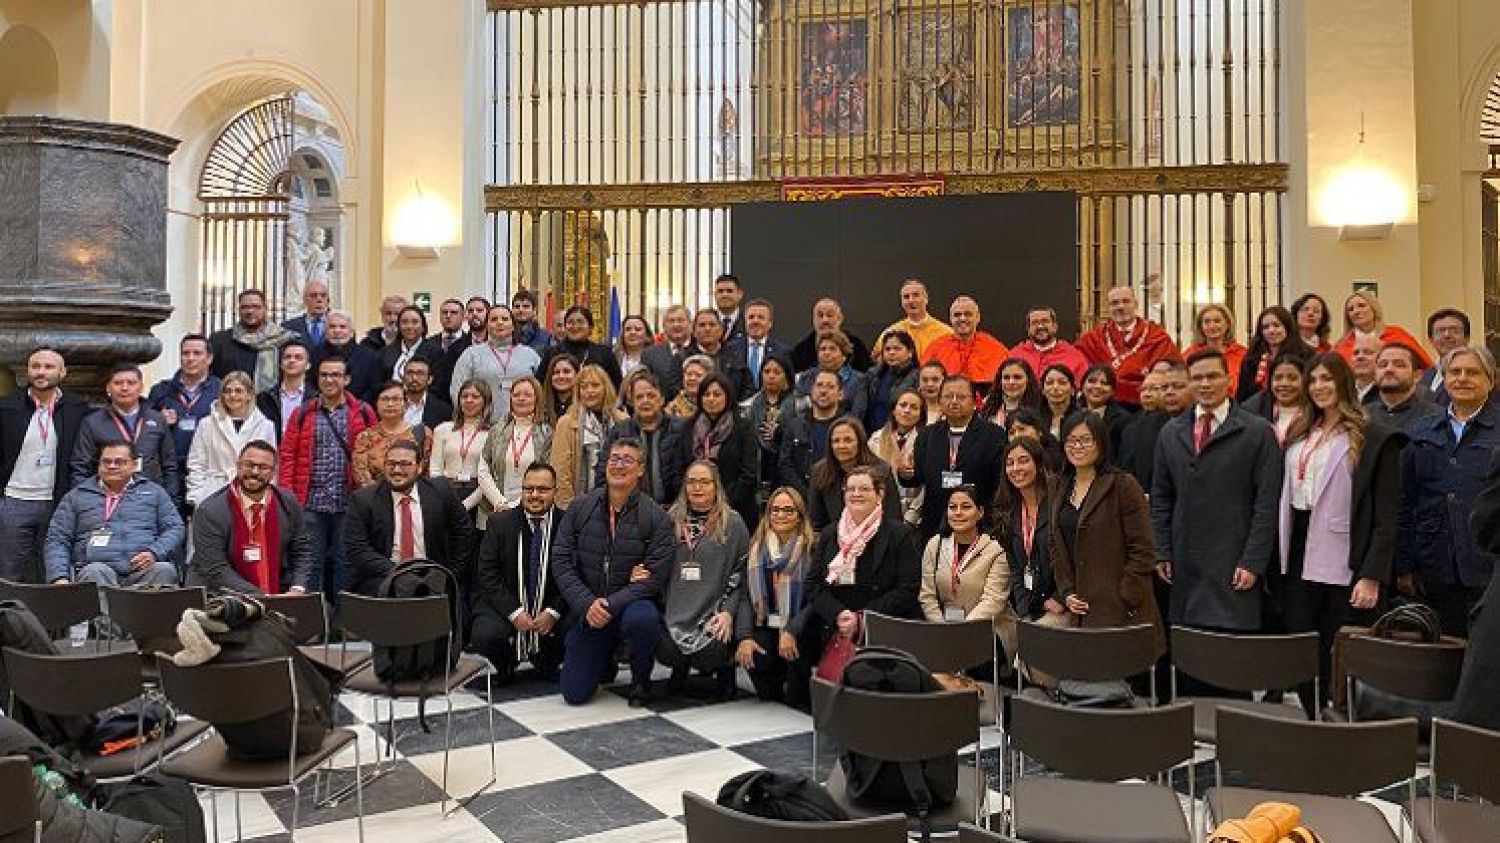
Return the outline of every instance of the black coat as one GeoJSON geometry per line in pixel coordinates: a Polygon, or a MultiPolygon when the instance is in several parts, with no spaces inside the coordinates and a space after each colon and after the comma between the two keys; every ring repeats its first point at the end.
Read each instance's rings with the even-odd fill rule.
{"type": "MultiPolygon", "coordinates": [[[[523,592],[518,564],[519,554],[530,552],[531,534],[527,515],[521,507],[513,507],[489,516],[475,563],[475,582],[471,594],[471,607],[476,614],[482,612],[506,619],[522,607],[520,596],[523,592]]],[[[544,579],[542,605],[556,611],[560,618],[567,615],[567,605],[550,574],[544,579]]],[[[550,523],[550,547],[555,548],[562,511],[553,507],[546,516],[550,523]]],[[[555,558],[549,554],[549,563],[555,558]]]]}
{"type": "Polygon", "coordinates": [[[664,400],[668,402],[674,399],[681,390],[682,384],[682,363],[691,352],[692,342],[682,346],[674,355],[670,343],[662,342],[644,348],[641,355],[641,364],[654,374],[660,382],[664,400]]]}
{"type": "Polygon", "coordinates": [[[581,343],[562,340],[555,343],[540,353],[540,363],[538,367],[538,378],[542,377],[554,356],[567,353],[580,361],[580,366],[591,364],[597,365],[604,369],[616,389],[620,387],[622,380],[622,373],[617,359],[611,349],[604,345],[590,342],[581,343]]]}
{"type": "MultiPolygon", "coordinates": [[[[462,353],[474,345],[484,343],[483,338],[476,343],[474,334],[466,332],[463,336],[451,343],[446,351],[441,351],[441,359],[435,363],[431,391],[438,396],[452,396],[452,374],[462,353]]],[[[437,341],[441,349],[441,338],[437,336],[437,341]]]]}
{"type": "MultiPolygon", "coordinates": [[[[54,477],[52,503],[60,502],[74,484],[69,462],[74,454],[84,418],[92,412],[91,406],[78,395],[64,391],[59,393],[54,411],[53,423],[58,440],[53,469],[54,477]]],[[[0,397],[0,494],[9,483],[28,428],[36,408],[27,389],[14,394],[0,397]]]]}
{"type": "MultiPolygon", "coordinates": [[[[752,377],[747,388],[751,391],[740,396],[742,401],[757,391],[758,373],[749,370],[748,338],[742,334],[738,334],[725,342],[724,346],[735,354],[739,360],[744,361],[746,370],[752,377]]],[[[777,338],[768,336],[765,340],[765,346],[762,352],[761,365],[770,357],[777,357],[785,361],[790,359],[791,346],[777,338]]],[[[738,320],[736,324],[742,324],[742,320],[738,320]]]]}
{"type": "MultiPolygon", "coordinates": [[[[423,359],[428,361],[430,370],[435,377],[445,357],[440,345],[436,339],[428,337],[419,342],[412,359],[423,359]]],[[[398,342],[380,349],[380,379],[381,383],[394,379],[394,368],[401,355],[402,345],[398,342]]]]}
{"type": "MultiPolygon", "coordinates": [[[[793,347],[791,354],[791,362],[798,373],[817,366],[817,331],[812,331],[793,347]]],[[[852,347],[852,353],[848,361],[855,370],[861,372],[868,371],[874,365],[869,348],[863,340],[856,335],[845,331],[852,347]]]]}
{"type": "MultiPolygon", "coordinates": [[[[343,527],[349,574],[348,589],[352,592],[375,597],[381,581],[396,568],[391,558],[395,534],[396,515],[392,489],[387,481],[357,490],[351,495],[343,527]]],[[[446,478],[418,478],[416,487],[422,514],[426,558],[450,569],[465,590],[472,540],[472,519],[446,478]]]]}
{"type": "Polygon", "coordinates": [[[315,386],[318,362],[336,352],[345,358],[349,377],[347,391],[364,402],[373,405],[381,379],[381,353],[364,345],[351,342],[339,349],[326,342],[316,350],[306,380],[315,386]]]}
{"type": "Polygon", "coordinates": [[[1152,488],[1156,446],[1161,431],[1172,418],[1164,411],[1158,410],[1136,414],[1123,426],[1120,435],[1119,448],[1112,456],[1112,461],[1135,478],[1144,490],[1152,488]]]}
{"type": "MultiPolygon", "coordinates": [[[[759,448],[756,436],[748,421],[737,416],[732,409],[727,410],[733,418],[734,429],[728,439],[720,445],[717,457],[713,460],[718,469],[726,500],[745,522],[747,530],[754,530],[759,521],[759,508],[756,503],[759,474],[759,448]]],[[[694,443],[695,418],[686,421],[681,442],[686,450],[683,461],[684,467],[697,459],[694,443]]]]}
{"type": "MultiPolygon", "coordinates": [[[[923,536],[930,537],[938,532],[945,522],[948,493],[943,487],[943,474],[950,470],[950,439],[948,422],[943,420],[921,429],[914,450],[915,477],[904,484],[925,487],[920,528],[923,536]]],[[[1007,436],[1002,428],[976,415],[972,418],[960,440],[952,469],[961,473],[963,483],[975,485],[981,502],[993,501],[1003,470],[1002,458],[1007,436]]]]}
{"type": "Polygon", "coordinates": [[[1350,568],[1356,578],[1371,578],[1384,585],[1391,580],[1396,541],[1401,482],[1400,469],[1400,455],[1408,440],[1405,433],[1382,423],[1373,421],[1366,425],[1365,438],[1352,478],[1353,496],[1350,527],[1350,568]]]}
{"type": "MultiPolygon", "coordinates": [[[[142,403],[138,412],[139,434],[135,436],[136,451],[142,466],[140,475],[162,486],[180,507],[185,495],[184,467],[178,458],[171,429],[162,416],[142,403]]],[[[97,476],[99,446],[103,443],[121,443],[127,441],[117,424],[118,417],[111,408],[105,407],[85,416],[81,424],[70,462],[73,486],[97,476]]]]}
{"type": "Polygon", "coordinates": [[[578,623],[596,598],[604,597],[613,616],[618,618],[627,606],[641,599],[660,603],[672,570],[677,541],[674,527],[666,512],[644,494],[633,494],[616,517],[613,532],[610,528],[608,488],[600,488],[574,499],[559,523],[551,567],[552,577],[570,610],[565,624],[578,623]],[[648,579],[631,583],[631,570],[640,563],[652,573],[648,579]]]}
{"type": "MultiPolygon", "coordinates": [[[[209,338],[209,345],[213,358],[211,366],[211,373],[221,379],[233,371],[241,371],[255,379],[259,353],[256,349],[238,342],[234,337],[232,328],[215,331],[209,338]]],[[[283,345],[297,337],[292,332],[284,332],[279,343],[283,345]]]]}
{"type": "Polygon", "coordinates": [[[794,635],[801,635],[810,623],[820,622],[826,628],[833,628],[840,613],[845,610],[877,612],[897,618],[920,618],[918,599],[921,579],[921,555],[913,532],[902,521],[885,518],[856,562],[854,585],[827,584],[828,566],[838,551],[837,525],[828,526],[818,536],[804,576],[804,608],[787,624],[794,635]]]}
{"type": "MultiPolygon", "coordinates": [[[[1455,702],[1454,718],[1462,722],[1493,730],[1500,729],[1500,577],[1492,577],[1477,605],[1470,626],[1468,644],[1455,702]]],[[[1477,550],[1493,559],[1500,554],[1500,453],[1489,465],[1484,489],[1476,501],[1471,520],[1477,550]]]]}
{"type": "MultiPolygon", "coordinates": [[[[821,490],[812,485],[809,503],[809,521],[814,530],[820,531],[826,526],[837,523],[844,510],[843,488],[841,482],[821,490]]],[[[873,470],[884,477],[885,489],[882,499],[883,517],[902,522],[902,504],[894,472],[886,462],[878,461],[872,465],[873,470]]]]}
{"type": "MultiPolygon", "coordinates": [[[[322,342],[314,344],[311,338],[306,313],[281,322],[282,327],[296,333],[312,349],[322,346],[322,342]]],[[[327,334],[327,315],[323,319],[323,339],[326,340],[327,334]]]]}
{"type": "Polygon", "coordinates": [[[1019,618],[1033,620],[1045,613],[1045,600],[1056,595],[1056,582],[1052,567],[1049,547],[1051,498],[1056,494],[1056,482],[1048,480],[1048,497],[1040,502],[1030,555],[1026,553],[1021,522],[1021,507],[1018,500],[1013,512],[1000,513],[997,520],[997,537],[1002,541],[1010,567],[1010,583],[1009,602],[1019,618]],[[1032,573],[1031,589],[1026,588],[1026,573],[1029,567],[1032,573]]]}
{"type": "MultiPolygon", "coordinates": [[[[257,394],[256,399],[256,406],[266,418],[270,420],[279,436],[283,429],[284,420],[281,414],[281,386],[279,384],[257,394]]],[[[311,373],[305,381],[299,406],[304,405],[319,395],[313,385],[311,373]]]]}
{"type": "MultiPolygon", "coordinates": [[[[201,585],[212,591],[228,590],[248,594],[260,593],[258,589],[238,574],[229,558],[234,516],[230,508],[236,505],[227,486],[211,495],[195,508],[190,527],[190,541],[193,553],[186,576],[188,586],[201,585]]],[[[278,551],[281,591],[297,585],[314,591],[313,576],[320,571],[319,563],[315,563],[311,538],[307,529],[302,508],[290,492],[272,485],[267,491],[277,507],[278,551]]]]}
{"type": "MultiPolygon", "coordinates": [[[[663,416],[658,431],[658,450],[664,500],[656,502],[663,507],[670,507],[679,494],[691,447],[690,434],[685,420],[670,416],[663,416]]],[[[601,448],[601,454],[608,454],[614,442],[624,438],[633,438],[645,442],[636,418],[632,417],[612,425],[601,448]]],[[[595,488],[602,488],[605,484],[606,460],[600,459],[596,467],[595,488]]]]}
{"type": "MultiPolygon", "coordinates": [[[[782,417],[779,432],[780,441],[775,486],[789,486],[797,490],[806,501],[810,496],[810,474],[813,463],[814,425],[811,407],[807,410],[782,417]]],[[[830,424],[837,416],[828,420],[830,424]]]]}
{"type": "Polygon", "coordinates": [[[429,391],[426,397],[423,409],[421,424],[427,429],[428,443],[424,443],[430,447],[430,438],[434,429],[441,423],[454,421],[454,409],[446,400],[429,391]]]}

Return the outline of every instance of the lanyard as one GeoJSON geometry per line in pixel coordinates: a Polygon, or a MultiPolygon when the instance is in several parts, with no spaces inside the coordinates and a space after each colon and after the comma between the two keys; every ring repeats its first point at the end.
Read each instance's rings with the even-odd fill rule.
{"type": "Polygon", "coordinates": [[[137,410],[136,418],[133,426],[133,430],[127,429],[122,417],[111,408],[109,415],[122,436],[129,442],[133,444],[138,443],[142,430],[144,421],[141,410],[137,410]]]}
{"type": "Polygon", "coordinates": [[[106,525],[112,518],[112,517],[122,500],[124,492],[119,493],[106,493],[104,505],[104,514],[103,518],[106,525]]]}
{"type": "Polygon", "coordinates": [[[959,550],[959,544],[955,536],[951,541],[953,561],[951,567],[951,594],[957,602],[961,581],[961,577],[964,563],[974,555],[975,550],[983,544],[985,538],[981,533],[962,555],[959,550]]]}
{"type": "Polygon", "coordinates": [[[963,431],[956,434],[950,431],[949,436],[949,463],[948,461],[950,471],[956,470],[957,460],[960,446],[963,436],[963,431]]]}
{"type": "Polygon", "coordinates": [[[696,546],[701,540],[705,531],[701,529],[695,531],[689,529],[688,523],[683,523],[679,529],[683,544],[687,547],[690,558],[694,556],[696,551],[696,546]]]}
{"type": "Polygon", "coordinates": [[[185,412],[190,415],[196,406],[201,400],[207,391],[201,383],[189,401],[189,392],[185,389],[178,390],[179,400],[183,405],[185,412]]]}
{"type": "Polygon", "coordinates": [[[1297,469],[1297,476],[1298,482],[1305,482],[1310,462],[1317,449],[1324,444],[1327,437],[1328,429],[1320,425],[1304,444],[1298,458],[1297,469]]]}
{"type": "Polygon", "coordinates": [[[1023,501],[1021,508],[1020,518],[1024,550],[1029,560],[1033,552],[1035,531],[1037,527],[1037,515],[1030,513],[1023,501]]]}
{"type": "Polygon", "coordinates": [[[532,442],[535,426],[531,425],[527,430],[523,439],[517,444],[515,432],[513,427],[509,437],[509,447],[513,468],[519,470],[521,466],[520,462],[521,456],[532,442]]]}
{"type": "Polygon", "coordinates": [[[511,361],[516,349],[515,343],[509,346],[503,359],[493,344],[487,342],[486,345],[491,353],[500,369],[500,374],[503,376],[508,373],[511,361]]]}
{"type": "Polygon", "coordinates": [[[459,430],[459,444],[458,448],[461,463],[465,462],[474,442],[478,435],[482,430],[477,422],[471,435],[465,436],[462,429],[459,430]]]}
{"type": "Polygon", "coordinates": [[[35,413],[43,449],[47,447],[51,431],[54,426],[55,410],[58,399],[55,393],[52,401],[45,405],[37,403],[35,413]]]}

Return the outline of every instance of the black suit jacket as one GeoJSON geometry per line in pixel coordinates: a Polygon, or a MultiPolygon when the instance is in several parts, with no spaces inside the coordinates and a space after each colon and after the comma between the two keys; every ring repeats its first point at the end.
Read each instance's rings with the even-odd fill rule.
{"type": "MultiPolygon", "coordinates": [[[[520,599],[522,591],[518,561],[522,553],[529,553],[532,540],[527,516],[519,506],[489,516],[476,561],[476,579],[471,598],[473,612],[487,612],[507,619],[522,606],[520,599]]],[[[544,580],[542,605],[557,612],[560,619],[567,615],[568,606],[547,571],[544,580]]],[[[555,547],[558,525],[563,512],[554,506],[545,517],[550,521],[549,548],[555,547]]]]}
{"type": "MultiPolygon", "coordinates": [[[[748,398],[756,391],[754,384],[758,383],[758,372],[749,371],[748,337],[741,332],[724,344],[743,364],[749,378],[750,393],[740,396],[741,400],[748,398]]],[[[761,365],[764,365],[765,360],[773,356],[789,360],[792,353],[792,347],[786,343],[773,337],[767,336],[761,359],[761,365]]]]}
{"type": "Polygon", "coordinates": [[[313,360],[307,377],[308,381],[315,385],[317,368],[322,359],[336,352],[345,358],[349,377],[347,391],[366,403],[374,405],[375,395],[381,381],[381,352],[373,351],[363,344],[352,342],[338,350],[326,342],[314,350],[313,360]]]}
{"type": "Polygon", "coordinates": [[[658,378],[662,386],[664,400],[670,402],[681,391],[682,381],[681,364],[691,352],[691,342],[684,346],[677,354],[673,354],[670,343],[664,341],[648,347],[642,351],[641,363],[658,378]]]}
{"type": "MultiPolygon", "coordinates": [[[[440,344],[434,338],[428,337],[419,342],[412,359],[423,359],[428,361],[431,372],[435,376],[445,357],[440,344]]],[[[401,354],[401,346],[399,342],[384,347],[380,352],[380,379],[382,383],[393,379],[395,366],[401,354]]]]}
{"type": "Polygon", "coordinates": [[[457,363],[463,352],[474,345],[484,343],[483,339],[476,341],[473,333],[467,333],[462,337],[451,344],[446,352],[442,352],[441,371],[435,371],[433,381],[432,392],[445,398],[452,395],[452,375],[457,363]]]}
{"type": "MultiPolygon", "coordinates": [[[[54,411],[53,425],[59,438],[54,463],[54,483],[52,501],[57,504],[73,486],[68,463],[73,455],[83,420],[93,409],[84,399],[75,394],[64,391],[59,394],[54,411]]],[[[36,407],[26,389],[0,399],[0,495],[9,482],[36,407]]]]}
{"type": "MultiPolygon", "coordinates": [[[[942,475],[949,470],[949,425],[945,420],[923,428],[919,434],[914,450],[915,477],[907,485],[919,485],[925,488],[920,529],[926,538],[935,535],[944,524],[948,494],[943,488],[942,475]]],[[[1007,436],[1002,428],[976,415],[969,423],[959,442],[954,470],[961,472],[963,483],[975,485],[980,501],[992,502],[1003,468],[1002,456],[1007,436]]]]}
{"type": "MultiPolygon", "coordinates": [[[[357,490],[351,496],[344,524],[344,538],[350,573],[348,589],[356,593],[374,596],[382,580],[395,568],[391,555],[395,534],[395,508],[392,489],[387,481],[357,490]]],[[[423,478],[417,480],[416,489],[422,513],[426,558],[451,570],[466,590],[473,531],[470,517],[446,478],[423,478]]]]}
{"type": "Polygon", "coordinates": [[[423,426],[427,428],[429,437],[434,429],[439,425],[445,422],[453,421],[454,415],[453,407],[445,400],[430,392],[429,392],[424,403],[422,421],[423,426]]]}
{"type": "MultiPolygon", "coordinates": [[[[322,342],[314,343],[310,336],[307,315],[303,314],[281,322],[282,327],[298,334],[311,350],[322,346],[322,342]]],[[[327,332],[327,314],[323,319],[323,339],[326,340],[327,332]]]]}
{"type": "MultiPolygon", "coordinates": [[[[279,436],[283,429],[284,420],[281,414],[281,387],[279,384],[257,394],[256,399],[256,405],[263,415],[272,422],[279,436]]],[[[309,376],[304,382],[300,406],[317,397],[318,393],[313,387],[313,379],[309,376]]]]}

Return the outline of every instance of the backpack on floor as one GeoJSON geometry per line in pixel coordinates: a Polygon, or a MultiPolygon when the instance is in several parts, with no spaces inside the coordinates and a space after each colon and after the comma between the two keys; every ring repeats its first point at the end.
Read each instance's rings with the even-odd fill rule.
{"type": "MultiPolygon", "coordinates": [[[[392,688],[398,683],[415,681],[425,683],[440,682],[444,676],[458,661],[460,648],[453,640],[453,633],[462,629],[462,601],[456,577],[450,570],[439,564],[423,561],[414,561],[398,567],[383,579],[376,592],[376,597],[407,599],[447,595],[450,615],[450,633],[435,640],[420,644],[392,647],[375,647],[373,654],[373,669],[377,678],[392,688]]],[[[425,698],[419,701],[419,722],[424,732],[431,731],[425,719],[425,698]]]]}
{"type": "Polygon", "coordinates": [[[136,776],[127,782],[106,788],[108,794],[102,808],[105,812],[161,827],[165,843],[206,843],[204,812],[193,789],[186,781],[155,773],[147,773],[136,776]]]}
{"type": "Polygon", "coordinates": [[[803,774],[762,769],[743,773],[733,777],[720,788],[716,801],[720,806],[762,818],[795,822],[824,822],[849,820],[848,815],[832,798],[826,790],[803,774]]]}
{"type": "MultiPolygon", "coordinates": [[[[48,745],[69,754],[75,751],[93,732],[96,720],[93,715],[55,716],[36,711],[17,698],[11,716],[48,745]]],[[[0,648],[13,647],[24,652],[43,655],[62,655],[37,617],[22,602],[11,600],[0,601],[0,648]]],[[[7,704],[11,698],[11,686],[2,661],[0,659],[0,705],[7,704]]]]}
{"type": "MultiPolygon", "coordinates": [[[[844,752],[839,759],[851,799],[864,805],[893,809],[922,816],[934,808],[952,804],[958,795],[958,758],[952,754],[911,762],[882,761],[858,753],[844,752]]],[[[894,694],[920,694],[941,692],[943,688],[926,668],[904,651],[878,647],[866,647],[851,660],[845,669],[840,687],[894,694]]]]}

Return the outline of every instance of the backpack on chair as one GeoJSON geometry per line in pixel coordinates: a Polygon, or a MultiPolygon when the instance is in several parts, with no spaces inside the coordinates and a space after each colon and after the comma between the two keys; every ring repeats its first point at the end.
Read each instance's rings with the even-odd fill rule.
{"type": "MultiPolygon", "coordinates": [[[[848,794],[853,801],[869,806],[896,809],[923,817],[933,808],[951,805],[958,796],[958,758],[952,754],[911,762],[884,761],[848,751],[841,754],[839,761],[845,775],[848,794]]],[[[944,690],[930,672],[908,653],[890,648],[865,647],[845,667],[840,687],[891,694],[915,694],[936,693],[944,690]]]]}
{"type": "MultiPolygon", "coordinates": [[[[457,580],[452,572],[442,565],[425,561],[414,561],[398,567],[384,578],[377,589],[377,597],[407,599],[447,595],[450,618],[449,634],[422,644],[391,647],[375,647],[373,654],[373,669],[377,678],[392,688],[398,683],[417,681],[424,684],[441,681],[459,660],[460,648],[453,637],[462,627],[462,602],[457,580]]],[[[425,719],[425,698],[419,701],[419,721],[424,731],[430,731],[425,719]]]]}

